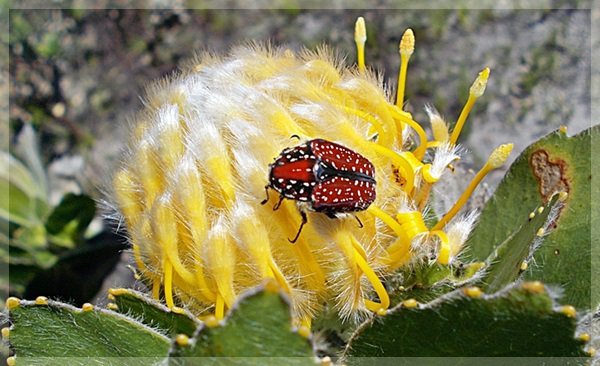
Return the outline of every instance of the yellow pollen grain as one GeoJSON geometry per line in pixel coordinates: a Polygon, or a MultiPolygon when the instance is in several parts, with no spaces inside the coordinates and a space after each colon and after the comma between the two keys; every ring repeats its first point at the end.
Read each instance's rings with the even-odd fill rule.
{"type": "Polygon", "coordinates": [[[566,316],[570,318],[574,318],[576,315],[576,310],[573,306],[569,305],[565,305],[565,306],[560,307],[559,312],[566,316]]]}
{"type": "Polygon", "coordinates": [[[38,296],[35,300],[35,304],[38,305],[46,305],[48,304],[48,300],[47,297],[42,296],[38,296]]]}
{"type": "Polygon", "coordinates": [[[95,308],[94,307],[91,303],[84,303],[82,306],[82,311],[87,312],[91,311],[95,308]]]}
{"type": "Polygon", "coordinates": [[[6,327],[4,327],[3,329],[2,327],[1,334],[3,339],[8,339],[10,336],[10,328],[6,327]]]}
{"type": "Polygon", "coordinates": [[[114,311],[118,311],[119,309],[118,305],[114,303],[108,303],[107,306],[108,309],[114,311]]]}
{"type": "Polygon", "coordinates": [[[187,335],[183,334],[178,334],[175,339],[177,344],[180,346],[187,346],[189,343],[189,338],[187,335]]]}
{"type": "Polygon", "coordinates": [[[208,328],[214,328],[219,326],[219,321],[215,316],[211,315],[206,317],[203,319],[204,323],[208,328]]]}
{"type": "Polygon", "coordinates": [[[9,366],[15,366],[16,364],[16,360],[15,356],[11,356],[6,359],[6,364],[9,366]]]}
{"type": "Polygon", "coordinates": [[[310,328],[309,328],[306,326],[300,326],[297,331],[297,333],[301,336],[305,338],[309,338],[311,335],[310,328]]]}
{"type": "Polygon", "coordinates": [[[542,206],[541,206],[537,209],[537,213],[540,214],[544,211],[544,207],[542,206]]]}
{"type": "Polygon", "coordinates": [[[523,261],[520,266],[520,270],[523,271],[527,270],[528,266],[528,263],[525,261],[523,261]]]}
{"type": "Polygon", "coordinates": [[[107,299],[111,301],[115,301],[116,299],[116,297],[114,295],[110,294],[108,294],[107,297],[107,299]]]}
{"type": "Polygon", "coordinates": [[[480,288],[475,286],[473,287],[468,287],[463,289],[463,293],[467,296],[471,298],[480,298],[482,295],[483,294],[480,288]]]}
{"type": "Polygon", "coordinates": [[[559,127],[559,131],[563,134],[566,135],[567,133],[567,126],[562,125],[559,127]]]}
{"type": "Polygon", "coordinates": [[[545,233],[545,232],[544,228],[540,228],[536,233],[537,238],[538,237],[542,237],[545,233]]]}
{"type": "Polygon", "coordinates": [[[531,212],[528,217],[529,217],[530,220],[534,218],[535,216],[535,212],[531,212]]]}
{"type": "Polygon", "coordinates": [[[589,356],[590,357],[594,357],[596,354],[596,349],[592,347],[589,347],[586,352],[589,356]]]}
{"type": "Polygon", "coordinates": [[[9,297],[6,301],[6,308],[9,310],[13,309],[19,306],[20,304],[20,299],[19,299],[15,297],[9,297]]]}
{"type": "Polygon", "coordinates": [[[415,308],[418,306],[418,303],[416,299],[411,298],[411,299],[404,300],[402,303],[402,307],[410,309],[415,308]]]}
{"type": "Polygon", "coordinates": [[[589,342],[591,338],[589,334],[587,333],[583,333],[578,336],[578,339],[584,342],[589,342]]]}
{"type": "Polygon", "coordinates": [[[533,281],[529,282],[526,282],[521,285],[521,288],[528,292],[536,294],[540,294],[544,293],[545,289],[545,287],[543,283],[539,281],[533,281]]]}

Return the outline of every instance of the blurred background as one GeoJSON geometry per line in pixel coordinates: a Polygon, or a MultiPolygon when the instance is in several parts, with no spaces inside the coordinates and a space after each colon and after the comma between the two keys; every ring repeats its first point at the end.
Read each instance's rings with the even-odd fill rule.
{"type": "MultiPolygon", "coordinates": [[[[2,172],[0,294],[2,302],[8,294],[34,299],[39,294],[80,305],[86,301],[105,302],[107,287],[130,286],[135,282],[123,231],[101,217],[112,213],[104,208],[105,189],[128,134],[128,117],[142,107],[140,96],[148,82],[172,73],[180,63],[202,49],[225,55],[231,46],[250,41],[269,42],[298,50],[328,44],[351,65],[355,63],[354,22],[359,15],[365,17],[368,36],[366,51],[367,64],[381,72],[394,87],[399,65],[398,42],[406,27],[415,30],[416,49],[409,66],[406,96],[412,117],[429,128],[423,106],[431,102],[450,123],[456,119],[466,99],[469,87],[481,69],[489,66],[492,71],[485,95],[476,103],[460,142],[470,151],[458,168],[469,175],[469,169],[479,169],[495,146],[511,141],[515,144],[512,160],[530,143],[564,124],[572,135],[590,126],[591,11],[587,10],[560,9],[546,10],[404,10],[400,9],[310,10],[294,9],[184,9],[180,10],[122,9],[91,10],[79,9],[10,9],[9,14],[8,50],[10,83],[3,79],[2,91],[9,100],[9,123],[2,123],[2,172]]],[[[500,171],[489,177],[472,204],[480,206],[504,174],[500,171]]],[[[460,185],[447,189],[460,192],[460,185]]]]}

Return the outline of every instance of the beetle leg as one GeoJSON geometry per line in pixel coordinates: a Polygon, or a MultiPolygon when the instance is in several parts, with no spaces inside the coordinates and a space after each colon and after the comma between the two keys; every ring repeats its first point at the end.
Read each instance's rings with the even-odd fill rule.
{"type": "Polygon", "coordinates": [[[273,211],[274,211],[278,210],[284,198],[283,194],[282,196],[281,194],[279,200],[275,206],[273,207],[273,211]]]}
{"type": "Polygon", "coordinates": [[[295,243],[299,237],[304,225],[308,222],[306,213],[304,211],[300,210],[301,218],[302,216],[302,221],[297,233],[293,240],[288,238],[288,241],[291,243],[295,243]]]}
{"type": "Polygon", "coordinates": [[[261,200],[261,205],[263,205],[267,203],[269,199],[269,185],[266,185],[265,188],[266,197],[262,202],[261,200]]]}
{"type": "Polygon", "coordinates": [[[338,218],[335,213],[331,212],[325,212],[326,216],[332,219],[336,219],[338,218]]]}
{"type": "Polygon", "coordinates": [[[355,219],[357,220],[359,224],[359,228],[363,228],[364,226],[363,224],[357,215],[354,215],[355,219]]]}

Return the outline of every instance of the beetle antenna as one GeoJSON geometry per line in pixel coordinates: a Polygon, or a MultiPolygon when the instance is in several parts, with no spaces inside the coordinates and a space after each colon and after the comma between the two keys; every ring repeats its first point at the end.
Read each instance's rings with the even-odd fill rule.
{"type": "Polygon", "coordinates": [[[266,185],[265,188],[266,197],[262,202],[261,200],[261,205],[263,205],[267,203],[269,199],[269,185],[266,185]]]}
{"type": "Polygon", "coordinates": [[[296,134],[294,134],[290,136],[290,139],[295,138],[299,140],[301,140],[300,136],[296,134]]]}
{"type": "Polygon", "coordinates": [[[282,196],[281,194],[279,200],[277,203],[273,208],[273,212],[274,211],[278,210],[284,198],[283,194],[282,196]]]}
{"type": "Polygon", "coordinates": [[[358,221],[359,227],[359,228],[363,228],[364,226],[362,222],[361,221],[358,216],[354,215],[355,219],[358,221]]]}
{"type": "Polygon", "coordinates": [[[288,238],[288,241],[293,244],[294,243],[296,242],[300,235],[304,225],[308,222],[306,214],[304,211],[300,210],[301,218],[302,216],[302,221],[297,233],[293,240],[288,238]]]}

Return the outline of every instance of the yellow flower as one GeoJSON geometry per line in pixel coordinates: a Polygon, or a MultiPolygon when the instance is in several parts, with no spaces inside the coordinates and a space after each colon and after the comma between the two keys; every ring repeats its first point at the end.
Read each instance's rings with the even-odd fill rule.
{"type": "Polygon", "coordinates": [[[307,327],[326,303],[336,307],[342,318],[357,319],[369,311],[383,315],[391,302],[381,279],[420,258],[421,254],[435,252],[439,263],[448,264],[458,255],[473,223],[475,215],[449,223],[486,173],[502,164],[511,148],[507,144],[495,152],[460,200],[433,228],[428,228],[423,218],[432,185],[441,180],[448,165],[459,158],[460,149],[454,144],[473,104],[483,93],[490,69],[483,70],[470,89],[470,96],[452,134],[434,108],[427,108],[433,125],[433,140],[429,140],[423,127],[402,109],[408,61],[414,50],[414,33],[408,29],[400,43],[401,66],[396,101],[392,101],[388,90],[364,62],[365,25],[362,17],[356,22],[357,67],[347,67],[326,49],[295,54],[289,50],[253,45],[236,48],[225,59],[207,55],[191,60],[177,75],[158,82],[148,89],[144,108],[137,116],[126,156],[114,179],[114,193],[127,226],[139,272],[153,284],[152,294],[173,309],[183,305],[200,316],[222,318],[241,292],[271,278],[290,296],[297,325],[307,327]],[[377,200],[365,211],[355,213],[364,225],[361,229],[354,218],[331,219],[320,213],[308,212],[308,222],[294,245],[287,240],[296,234],[301,218],[295,201],[284,199],[278,211],[262,203],[270,163],[284,148],[299,144],[291,135],[306,139],[321,138],[337,142],[367,157],[375,165],[377,200]]]}

